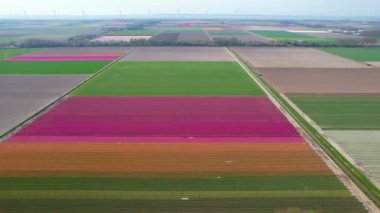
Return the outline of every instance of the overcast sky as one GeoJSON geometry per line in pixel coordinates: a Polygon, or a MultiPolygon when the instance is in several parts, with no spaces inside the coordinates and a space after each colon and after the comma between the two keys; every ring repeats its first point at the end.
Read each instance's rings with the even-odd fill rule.
{"type": "Polygon", "coordinates": [[[304,16],[380,16],[380,0],[0,0],[0,15],[22,15],[25,9],[29,15],[44,15],[51,14],[54,9],[58,14],[73,15],[80,15],[82,10],[85,10],[86,14],[103,15],[119,14],[121,9],[123,14],[147,14],[149,8],[152,14],[176,14],[178,10],[182,14],[204,14],[208,10],[209,14],[235,14],[237,10],[239,14],[262,15],[281,15],[304,16]]]}

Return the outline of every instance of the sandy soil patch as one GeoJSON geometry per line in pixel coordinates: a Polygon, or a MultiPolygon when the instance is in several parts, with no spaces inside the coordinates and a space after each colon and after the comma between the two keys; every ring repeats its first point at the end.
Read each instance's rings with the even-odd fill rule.
{"type": "Polygon", "coordinates": [[[224,48],[220,47],[140,47],[130,54],[122,60],[129,61],[233,61],[234,59],[228,54],[224,48]]]}
{"type": "Polygon", "coordinates": [[[297,68],[368,68],[368,66],[364,64],[352,61],[348,59],[323,52],[316,49],[310,48],[282,48],[248,47],[238,47],[232,49],[235,51],[255,68],[260,68],[264,67],[269,68],[288,68],[292,67],[297,68]]]}
{"type": "Polygon", "coordinates": [[[258,68],[257,72],[261,73],[266,80],[270,83],[278,90],[283,93],[340,93],[345,94],[352,93],[356,94],[363,93],[373,94],[376,93],[380,93],[380,69],[373,69],[369,68],[359,69],[354,69],[350,68],[344,69],[339,69],[293,68],[258,68]]]}

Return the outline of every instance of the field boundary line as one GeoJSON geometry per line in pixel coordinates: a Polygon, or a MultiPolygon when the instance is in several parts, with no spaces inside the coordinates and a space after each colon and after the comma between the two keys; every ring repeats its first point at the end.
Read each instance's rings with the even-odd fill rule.
{"type": "Polygon", "coordinates": [[[288,118],[297,127],[305,134],[306,138],[309,138],[308,143],[313,142],[313,146],[316,145],[322,150],[325,157],[321,159],[324,160],[329,159],[339,170],[337,171],[343,172],[349,179],[352,183],[349,188],[352,192],[356,192],[355,195],[365,206],[370,212],[379,212],[379,189],[364,175],[333,147],[315,128],[306,121],[304,117],[294,110],[290,104],[276,91],[266,82],[254,73],[248,65],[236,53],[225,47],[227,51],[231,54],[244,70],[264,91],[272,101],[288,118]]]}
{"type": "Polygon", "coordinates": [[[34,113],[14,127],[4,133],[0,135],[0,143],[2,143],[27,125],[34,121],[41,116],[62,102],[74,91],[90,80],[94,78],[105,71],[110,67],[131,53],[135,50],[135,48],[129,51],[128,51],[124,54],[115,60],[100,69],[92,75],[85,79],[74,87],[58,96],[57,98],[49,102],[43,107],[41,109],[34,113]]]}

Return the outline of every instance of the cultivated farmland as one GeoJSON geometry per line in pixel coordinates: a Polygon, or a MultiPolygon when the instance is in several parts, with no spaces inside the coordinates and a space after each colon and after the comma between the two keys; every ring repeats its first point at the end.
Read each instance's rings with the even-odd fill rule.
{"type": "Polygon", "coordinates": [[[235,51],[255,68],[368,68],[368,66],[364,64],[355,62],[350,60],[320,51],[315,49],[309,48],[261,48],[237,47],[232,49],[235,51]]]}
{"type": "MultiPolygon", "coordinates": [[[[59,103],[24,126],[0,145],[1,166],[0,171],[0,210],[20,210],[31,209],[37,213],[57,209],[64,211],[79,210],[96,212],[109,211],[185,212],[189,211],[212,212],[232,212],[242,210],[249,212],[291,212],[295,211],[338,212],[365,212],[363,205],[352,194],[309,144],[297,129],[236,60],[225,48],[177,47],[144,47],[136,49],[122,59],[117,61],[77,88],[59,103]]],[[[22,61],[6,61],[17,63],[22,61]]],[[[89,65],[94,61],[86,61],[89,65]]]]}
{"type": "Polygon", "coordinates": [[[306,94],[309,93],[329,94],[333,93],[346,94],[375,94],[380,93],[380,69],[372,69],[364,68],[360,69],[352,68],[341,69],[333,68],[328,69],[316,68],[257,68],[257,71],[262,74],[265,79],[270,83],[279,91],[285,93],[302,93],[306,94]]]}
{"type": "Polygon", "coordinates": [[[233,58],[226,52],[224,48],[218,47],[142,47],[138,48],[130,54],[126,56],[123,60],[128,61],[204,61],[208,62],[213,61],[233,61],[233,58]]]}
{"type": "Polygon", "coordinates": [[[44,76],[36,75],[0,75],[0,136],[19,124],[62,95],[90,76],[86,75],[42,75],[44,76]]]}
{"type": "Polygon", "coordinates": [[[82,96],[123,96],[127,95],[138,96],[146,96],[159,95],[164,96],[168,95],[173,96],[204,96],[239,95],[243,96],[250,95],[263,95],[262,91],[252,82],[237,63],[231,62],[152,62],[129,61],[125,62],[118,62],[105,72],[99,75],[90,82],[77,90],[74,94],[82,96]]]}

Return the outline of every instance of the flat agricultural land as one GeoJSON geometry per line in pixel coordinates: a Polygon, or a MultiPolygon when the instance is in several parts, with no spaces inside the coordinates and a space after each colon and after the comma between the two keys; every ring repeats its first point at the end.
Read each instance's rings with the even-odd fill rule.
{"type": "Polygon", "coordinates": [[[333,54],[343,57],[353,60],[365,62],[376,62],[376,61],[380,62],[380,48],[319,48],[323,51],[333,54]]]}
{"type": "MultiPolygon", "coordinates": [[[[224,48],[194,47],[141,47],[92,78],[59,103],[24,126],[0,145],[0,211],[54,212],[58,210],[87,212],[124,211],[161,212],[235,212],[240,210],[250,212],[291,212],[295,211],[326,212],[365,212],[363,206],[339,180],[332,171],[303,138],[301,134],[224,48]]],[[[66,67],[64,63],[59,63],[61,67],[66,67]]]]}
{"type": "Polygon", "coordinates": [[[96,72],[103,67],[109,63],[109,61],[93,61],[89,62],[87,61],[59,61],[61,62],[53,61],[42,61],[44,62],[38,61],[0,61],[0,74],[92,74],[96,72]]]}
{"type": "Polygon", "coordinates": [[[134,36],[139,35],[150,35],[152,36],[162,31],[158,30],[151,30],[147,29],[145,30],[129,30],[119,31],[112,34],[115,35],[136,35],[134,36]]]}
{"type": "Polygon", "coordinates": [[[152,38],[153,41],[170,42],[176,42],[178,39],[180,35],[180,33],[174,33],[164,32],[166,33],[161,33],[157,35],[152,38]]]}
{"type": "Polygon", "coordinates": [[[378,95],[311,95],[290,95],[291,100],[295,102],[302,110],[324,129],[329,130],[380,130],[380,99],[378,95]]]}
{"type": "Polygon", "coordinates": [[[134,48],[128,47],[59,47],[57,48],[48,48],[40,49],[39,51],[33,52],[32,56],[33,55],[44,54],[54,55],[59,54],[63,54],[67,55],[72,54],[82,54],[86,55],[89,54],[106,55],[110,54],[115,55],[113,54],[122,55],[134,48]]]}
{"type": "Polygon", "coordinates": [[[213,35],[250,35],[250,33],[245,31],[233,30],[218,30],[214,31],[207,31],[208,34],[213,35]]]}
{"type": "Polygon", "coordinates": [[[232,49],[242,57],[255,68],[323,68],[368,68],[368,66],[364,64],[355,62],[344,58],[320,51],[316,49],[308,48],[271,48],[249,47],[237,47],[232,49]]]}
{"type": "Polygon", "coordinates": [[[273,104],[268,97],[258,97],[71,97],[51,111],[45,114],[30,125],[19,132],[13,137],[12,141],[45,142],[87,142],[95,141],[112,142],[116,139],[120,142],[129,142],[145,141],[154,143],[161,142],[168,142],[169,138],[175,140],[192,137],[194,142],[202,142],[197,139],[213,137],[213,140],[201,140],[212,143],[228,137],[230,141],[244,141],[248,143],[288,143],[303,142],[302,138],[298,132],[273,104]],[[78,136],[77,141],[72,139],[78,136]]]}
{"type": "Polygon", "coordinates": [[[168,33],[181,33],[179,34],[184,33],[201,33],[204,31],[200,28],[171,28],[173,29],[168,29],[163,32],[168,33]]]}
{"type": "Polygon", "coordinates": [[[243,42],[250,42],[265,43],[269,41],[269,40],[259,36],[260,37],[252,35],[248,34],[250,35],[212,35],[212,37],[214,40],[221,39],[236,39],[243,42]]]}
{"type": "Polygon", "coordinates": [[[320,38],[307,35],[306,34],[296,33],[285,31],[252,31],[253,33],[272,39],[276,41],[301,41],[308,42],[327,43],[336,43],[335,39],[331,38],[320,38]]]}
{"type": "Polygon", "coordinates": [[[105,72],[100,74],[78,90],[73,94],[83,96],[145,96],[197,96],[216,96],[223,95],[227,96],[236,95],[244,96],[255,95],[263,95],[263,92],[259,88],[242,69],[237,63],[233,62],[118,62],[105,72]]]}
{"type": "Polygon", "coordinates": [[[149,35],[110,35],[108,36],[103,36],[99,38],[92,40],[94,42],[129,42],[133,40],[136,40],[143,39],[147,40],[153,37],[149,35]]]}
{"type": "Polygon", "coordinates": [[[348,68],[344,69],[296,68],[257,68],[256,71],[262,74],[265,80],[266,80],[279,91],[283,93],[301,93],[305,94],[309,93],[340,94],[357,94],[364,93],[373,94],[380,93],[380,69],[372,68],[356,69],[348,68]]]}
{"type": "Polygon", "coordinates": [[[178,41],[191,42],[202,41],[206,41],[204,42],[210,41],[210,38],[204,33],[181,33],[178,39],[178,41]]]}
{"type": "Polygon", "coordinates": [[[344,149],[372,175],[380,182],[380,164],[379,166],[380,158],[380,145],[380,131],[376,130],[335,130],[331,131],[327,131],[328,135],[331,137],[344,149]]]}
{"type": "Polygon", "coordinates": [[[22,55],[34,52],[34,51],[38,51],[40,49],[26,48],[24,49],[0,49],[0,60],[5,59],[10,57],[14,57],[20,55],[22,55]]]}
{"type": "Polygon", "coordinates": [[[130,54],[126,56],[123,60],[126,61],[232,61],[234,60],[224,48],[220,47],[141,47],[138,48],[130,54]]]}
{"type": "Polygon", "coordinates": [[[3,134],[25,120],[63,94],[90,76],[84,75],[9,75],[0,75],[0,135],[3,134]]]}

